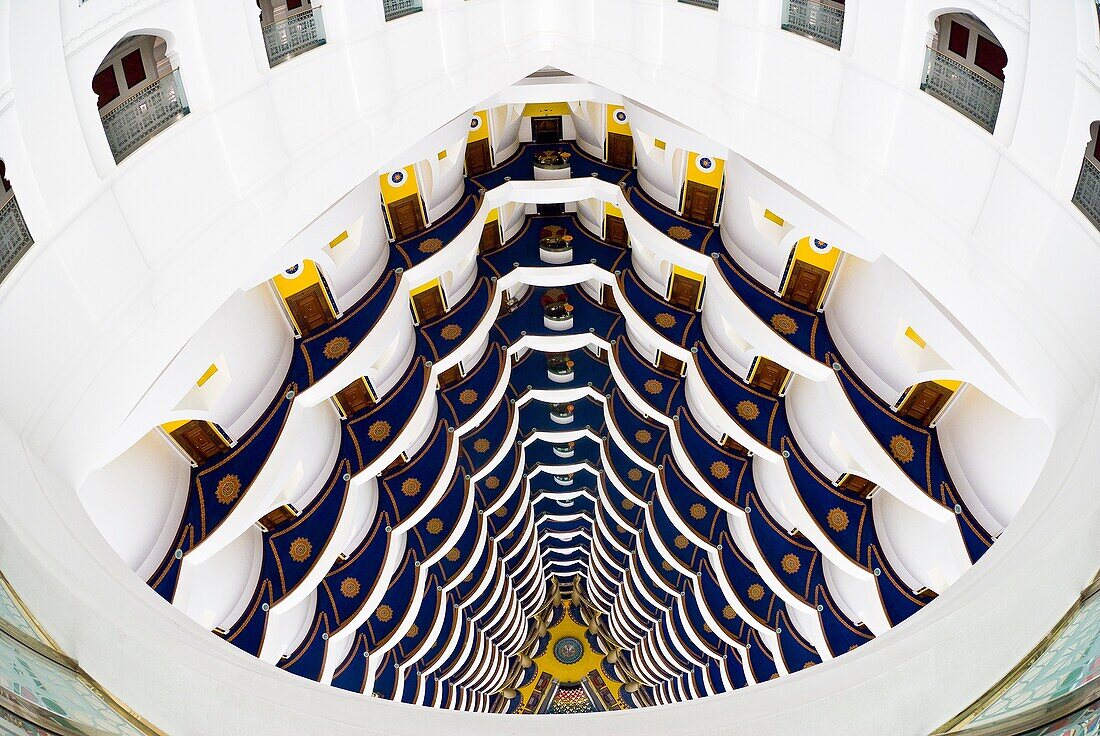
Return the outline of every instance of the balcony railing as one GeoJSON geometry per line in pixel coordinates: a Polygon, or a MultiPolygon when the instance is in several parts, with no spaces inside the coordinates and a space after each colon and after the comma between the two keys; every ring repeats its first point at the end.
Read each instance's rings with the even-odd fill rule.
{"type": "Polygon", "coordinates": [[[11,196],[0,208],[0,281],[2,281],[19,260],[29,249],[33,245],[33,241],[25,222],[15,197],[11,196]]]}
{"type": "Polygon", "coordinates": [[[322,45],[326,42],[324,24],[320,8],[312,8],[265,26],[262,30],[270,66],[275,66],[310,48],[322,45]]]}
{"type": "Polygon", "coordinates": [[[115,160],[119,162],[147,141],[190,112],[178,68],[119,104],[102,116],[102,123],[115,160]]]}
{"type": "Polygon", "coordinates": [[[936,97],[965,115],[991,133],[994,129],[998,114],[1003,88],[1000,82],[947,56],[932,48],[927,48],[924,78],[921,89],[936,97]]]}
{"type": "Polygon", "coordinates": [[[719,6],[719,0],[678,0],[682,3],[710,9],[717,10],[719,6]]]}
{"type": "Polygon", "coordinates": [[[1097,229],[1100,229],[1100,168],[1091,158],[1086,157],[1083,162],[1072,200],[1077,207],[1086,215],[1097,229]]]}
{"type": "Polygon", "coordinates": [[[781,29],[807,36],[821,43],[836,49],[840,48],[842,36],[844,16],[844,9],[835,7],[813,0],[786,0],[781,29]]]}
{"type": "Polygon", "coordinates": [[[390,21],[411,14],[422,11],[422,0],[383,0],[386,21],[390,21]]]}

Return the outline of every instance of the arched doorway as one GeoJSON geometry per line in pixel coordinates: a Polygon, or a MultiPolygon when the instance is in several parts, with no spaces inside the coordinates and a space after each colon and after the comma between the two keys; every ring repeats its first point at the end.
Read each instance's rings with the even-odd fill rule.
{"type": "Polygon", "coordinates": [[[1004,72],[1008,62],[1007,53],[993,32],[978,18],[968,13],[952,12],[938,16],[934,22],[933,36],[926,54],[926,62],[921,89],[959,111],[991,133],[994,129],[999,112],[1005,79],[1004,72]]]}
{"type": "Polygon", "coordinates": [[[92,78],[92,88],[96,95],[102,124],[116,162],[120,162],[147,141],[190,113],[180,73],[169,58],[167,41],[159,36],[141,34],[124,37],[107,55],[92,78]]]}

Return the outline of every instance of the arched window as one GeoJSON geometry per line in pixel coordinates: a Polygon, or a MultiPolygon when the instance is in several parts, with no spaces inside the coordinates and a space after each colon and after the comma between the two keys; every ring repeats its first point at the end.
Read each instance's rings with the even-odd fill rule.
{"type": "Polygon", "coordinates": [[[260,11],[260,23],[269,64],[273,67],[310,49],[324,44],[326,40],[321,8],[315,5],[309,0],[256,0],[260,11]]]}
{"type": "Polygon", "coordinates": [[[22,215],[11,184],[7,177],[5,162],[0,159],[0,282],[7,275],[17,262],[29,249],[33,241],[22,215]]]}
{"type": "Polygon", "coordinates": [[[844,0],[784,0],[784,11],[781,29],[804,35],[823,44],[839,49],[841,45],[845,7],[844,0]]]}
{"type": "Polygon", "coordinates": [[[1007,54],[991,30],[977,18],[967,13],[947,13],[936,18],[933,39],[927,51],[923,82],[920,88],[961,112],[990,132],[994,130],[999,111],[1004,84],[1004,70],[1008,62],[1007,54]]]}
{"type": "Polygon", "coordinates": [[[1100,229],[1100,120],[1090,124],[1090,140],[1084,154],[1078,181],[1071,201],[1089,218],[1093,225],[1100,229]]]}
{"type": "Polygon", "coordinates": [[[92,89],[97,95],[101,121],[117,164],[140,146],[190,112],[179,69],[169,60],[167,42],[157,35],[134,35],[123,38],[106,56],[92,80],[92,89]]]}

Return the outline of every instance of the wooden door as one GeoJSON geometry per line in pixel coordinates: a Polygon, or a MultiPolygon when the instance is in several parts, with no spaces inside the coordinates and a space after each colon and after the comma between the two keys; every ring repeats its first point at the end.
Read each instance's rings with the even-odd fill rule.
{"type": "Polygon", "coordinates": [[[364,379],[360,377],[337,393],[335,397],[346,417],[352,417],[373,406],[375,401],[364,379]]]}
{"type": "Polygon", "coordinates": [[[425,225],[421,209],[419,195],[414,194],[389,204],[388,210],[391,227],[396,240],[401,240],[410,237],[424,229],[425,225]]]}
{"type": "Polygon", "coordinates": [[[602,286],[601,302],[603,307],[610,309],[617,310],[617,304],[615,298],[614,292],[611,286],[606,284],[602,286]]]}
{"type": "Polygon", "coordinates": [[[821,301],[830,275],[828,271],[796,259],[792,262],[791,271],[782,297],[793,303],[813,310],[817,309],[821,301]]]}
{"type": "Polygon", "coordinates": [[[633,166],[634,153],[632,136],[614,133],[608,133],[608,163],[612,166],[623,169],[631,169],[633,166]]]}
{"type": "Polygon", "coordinates": [[[196,464],[200,465],[228,449],[228,445],[222,436],[208,421],[192,420],[171,432],[172,438],[196,464]]]}
{"type": "Polygon", "coordinates": [[[712,226],[715,216],[715,212],[718,196],[718,190],[712,187],[688,181],[685,188],[684,216],[692,221],[712,226]]]}
{"type": "Polygon", "coordinates": [[[563,129],[561,116],[550,116],[546,117],[533,117],[531,120],[533,141],[536,143],[553,143],[562,141],[562,131],[563,129]]]}
{"type": "Polygon", "coordinates": [[[304,337],[313,333],[333,322],[335,318],[323,288],[320,284],[314,284],[286,299],[287,307],[300,334],[304,337]]]}
{"type": "Polygon", "coordinates": [[[439,387],[442,389],[448,388],[458,382],[462,377],[461,364],[456,364],[439,375],[438,379],[439,387]]]}
{"type": "Polygon", "coordinates": [[[728,435],[723,435],[721,445],[726,448],[740,453],[747,454],[747,450],[745,447],[728,435]]]}
{"type": "Polygon", "coordinates": [[[466,164],[466,172],[468,176],[477,176],[490,170],[491,166],[490,148],[487,138],[467,143],[465,158],[466,164]]]}
{"type": "Polygon", "coordinates": [[[659,350],[657,355],[658,359],[657,364],[659,368],[675,375],[683,375],[685,363],[684,362],[659,350]]]}
{"type": "Polygon", "coordinates": [[[779,395],[789,375],[789,371],[781,365],[766,358],[757,357],[756,364],[751,376],[750,384],[776,396],[779,395]]]}
{"type": "Polygon", "coordinates": [[[497,249],[502,245],[499,221],[485,223],[479,244],[479,254],[487,254],[497,249]]]}
{"type": "Polygon", "coordinates": [[[838,487],[856,494],[863,498],[867,498],[877,486],[871,481],[853,474],[845,474],[838,483],[838,487]]]}
{"type": "Polygon", "coordinates": [[[445,313],[446,309],[442,290],[438,284],[431,288],[411,296],[414,316],[418,324],[432,321],[445,313]]]}
{"type": "Polygon", "coordinates": [[[629,238],[625,222],[620,216],[608,215],[605,218],[606,240],[613,244],[625,247],[629,245],[629,238]]]}
{"type": "Polygon", "coordinates": [[[902,405],[899,409],[899,414],[924,426],[930,426],[942,410],[953,393],[951,389],[932,382],[924,382],[915,385],[909,391],[902,405]]]}
{"type": "Polygon", "coordinates": [[[686,276],[682,274],[674,272],[671,279],[668,296],[670,302],[686,309],[694,310],[698,309],[702,290],[703,282],[686,276]]]}

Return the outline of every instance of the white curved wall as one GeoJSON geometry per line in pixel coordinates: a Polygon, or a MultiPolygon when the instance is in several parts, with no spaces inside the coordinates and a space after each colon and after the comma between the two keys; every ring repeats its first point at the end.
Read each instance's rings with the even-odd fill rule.
{"type": "MultiPolygon", "coordinates": [[[[666,733],[750,724],[758,732],[922,733],[958,711],[1021,657],[1061,614],[1098,565],[1096,548],[1083,542],[1097,523],[1098,500],[1089,490],[1099,461],[1081,446],[1094,446],[1097,312],[1091,287],[1100,268],[1099,236],[1069,201],[1090,123],[1100,111],[1094,14],[1086,2],[963,2],[995,31],[1010,53],[1005,107],[993,137],[917,89],[931,3],[852,4],[840,54],[778,30],[779,0],[727,1],[717,13],[655,0],[567,0],[557,3],[440,0],[416,16],[384,26],[378,5],[330,0],[324,6],[329,44],[268,72],[251,8],[207,0],[132,4],[106,0],[88,3],[11,3],[0,71],[0,126],[9,173],[37,245],[0,288],[0,344],[18,346],[19,360],[0,364],[0,453],[12,480],[0,489],[0,564],[64,647],[107,687],[170,733],[234,730],[357,732],[369,712],[393,732],[484,732],[492,727],[475,715],[415,712],[336,693],[260,666],[169,611],[119,562],[84,515],[72,491],[137,401],[190,336],[289,239],[393,156],[521,75],[551,63],[675,117],[756,164],[873,243],[961,323],[1058,438],[1031,499],[988,556],[926,612],[838,663],[734,695],[625,717],[666,733]],[[169,28],[192,103],[193,114],[116,167],[109,158],[88,84],[100,57],[121,35],[140,28],[169,28]],[[181,686],[194,695],[192,707],[182,713],[173,694],[181,686]],[[264,716],[240,705],[263,692],[264,716]],[[175,663],[203,660],[201,672],[175,663]]],[[[556,725],[533,717],[524,728],[547,733],[556,725]]]]}

